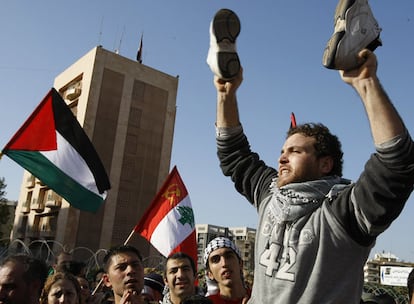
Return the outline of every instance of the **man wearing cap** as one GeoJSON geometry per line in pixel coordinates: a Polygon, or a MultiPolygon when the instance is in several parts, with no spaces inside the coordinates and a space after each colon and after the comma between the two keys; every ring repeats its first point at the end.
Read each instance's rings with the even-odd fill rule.
{"type": "Polygon", "coordinates": [[[163,297],[164,285],[163,278],[160,274],[153,272],[155,273],[149,273],[144,276],[144,288],[142,292],[144,299],[152,303],[153,302],[159,303],[162,301],[163,297]]]}
{"type": "Polygon", "coordinates": [[[230,239],[223,237],[218,237],[209,242],[205,250],[204,257],[204,264],[206,271],[208,290],[208,298],[211,299],[214,304],[231,304],[246,303],[250,295],[250,291],[247,290],[244,283],[242,269],[242,263],[240,251],[230,239]]]}

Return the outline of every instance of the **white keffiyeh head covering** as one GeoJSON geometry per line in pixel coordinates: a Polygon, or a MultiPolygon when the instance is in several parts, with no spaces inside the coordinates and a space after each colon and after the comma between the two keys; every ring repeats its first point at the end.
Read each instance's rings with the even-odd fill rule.
{"type": "MultiPolygon", "coordinates": [[[[208,265],[208,259],[210,254],[214,251],[221,248],[229,248],[233,250],[236,254],[240,261],[241,259],[241,255],[240,251],[233,242],[229,239],[225,237],[216,237],[216,238],[210,241],[205,250],[203,258],[204,265],[207,271],[208,265]]],[[[217,283],[213,280],[211,280],[206,274],[206,278],[207,292],[206,296],[216,294],[220,291],[219,290],[217,283]]]]}
{"type": "Polygon", "coordinates": [[[216,238],[210,241],[205,250],[203,259],[204,263],[204,265],[207,269],[208,260],[210,253],[220,248],[229,248],[233,250],[235,252],[239,259],[241,259],[241,255],[239,250],[231,240],[225,237],[216,237],[216,238]]]}

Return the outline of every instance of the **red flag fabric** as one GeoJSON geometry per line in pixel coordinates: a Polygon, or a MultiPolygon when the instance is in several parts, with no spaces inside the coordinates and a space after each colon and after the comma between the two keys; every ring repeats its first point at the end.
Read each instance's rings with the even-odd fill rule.
{"type": "Polygon", "coordinates": [[[291,115],[291,122],[290,126],[291,130],[292,128],[296,128],[297,125],[296,122],[295,114],[292,112],[291,115]]]}
{"type": "Polygon", "coordinates": [[[160,253],[166,257],[176,252],[183,252],[191,256],[197,265],[197,249],[195,225],[194,215],[189,196],[186,188],[175,165],[164,183],[139,222],[134,228],[134,231],[142,236],[150,242],[160,253]]]}

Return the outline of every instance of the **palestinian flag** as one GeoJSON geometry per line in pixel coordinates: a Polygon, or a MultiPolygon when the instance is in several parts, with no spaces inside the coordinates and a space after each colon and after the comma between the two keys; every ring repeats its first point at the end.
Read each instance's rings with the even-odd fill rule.
{"type": "Polygon", "coordinates": [[[189,196],[186,188],[180,176],[176,167],[174,167],[161,188],[142,217],[139,223],[134,227],[134,231],[148,240],[160,253],[166,257],[176,252],[183,252],[191,256],[197,265],[197,249],[195,225],[194,215],[189,196]]]}
{"type": "Polygon", "coordinates": [[[88,137],[71,111],[58,92],[53,87],[36,109],[1,152],[11,158],[76,208],[87,211],[96,212],[103,202],[106,196],[106,192],[110,187],[108,176],[98,155],[88,137]]]}

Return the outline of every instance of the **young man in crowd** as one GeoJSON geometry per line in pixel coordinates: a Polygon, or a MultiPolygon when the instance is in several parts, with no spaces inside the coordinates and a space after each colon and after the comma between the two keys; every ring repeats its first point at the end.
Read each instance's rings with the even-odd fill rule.
{"type": "Polygon", "coordinates": [[[8,257],[1,261],[0,266],[0,303],[15,304],[38,304],[43,287],[48,274],[48,269],[46,264],[39,260],[26,255],[14,255],[8,257]]]}
{"type": "Polygon", "coordinates": [[[179,304],[188,297],[196,294],[196,288],[195,284],[196,278],[196,267],[194,262],[192,258],[188,255],[182,252],[178,252],[173,254],[167,258],[164,271],[164,279],[165,283],[168,287],[168,292],[164,296],[162,304],[179,304]]]}
{"type": "Polygon", "coordinates": [[[69,269],[70,269],[71,264],[73,261],[73,255],[69,251],[63,250],[55,257],[55,262],[53,265],[53,272],[60,271],[65,271],[69,269]]]}
{"type": "Polygon", "coordinates": [[[142,293],[144,297],[145,300],[152,303],[153,302],[158,303],[163,300],[163,295],[165,284],[162,275],[159,274],[154,272],[151,272],[144,275],[144,288],[142,293]]]}
{"type": "Polygon", "coordinates": [[[407,288],[409,300],[409,303],[407,304],[414,304],[414,267],[413,269],[409,274],[408,278],[407,279],[407,288]]]}
{"type": "Polygon", "coordinates": [[[240,251],[230,239],[223,237],[218,237],[210,241],[205,250],[203,259],[207,277],[210,285],[215,285],[216,288],[212,288],[212,291],[208,294],[208,298],[215,304],[239,304],[247,302],[250,295],[250,293],[245,286],[243,276],[243,263],[242,263],[240,251]]]}
{"type": "Polygon", "coordinates": [[[143,303],[143,299],[141,293],[144,286],[144,270],[142,262],[142,257],[138,249],[129,245],[123,245],[110,249],[104,258],[104,267],[105,273],[103,276],[103,282],[105,285],[113,290],[115,304],[127,303],[132,304],[139,304],[143,303]]]}

